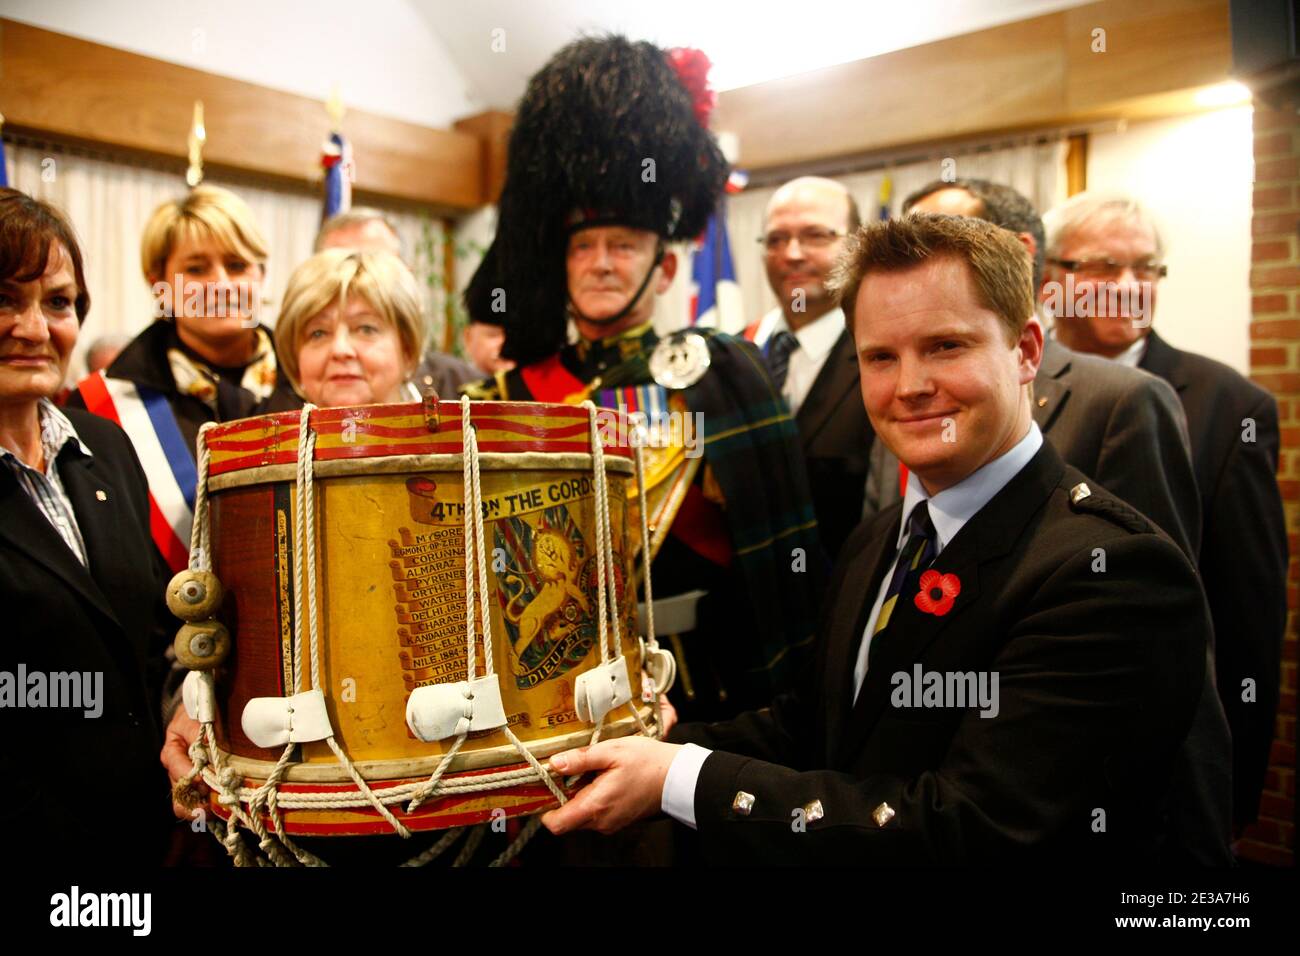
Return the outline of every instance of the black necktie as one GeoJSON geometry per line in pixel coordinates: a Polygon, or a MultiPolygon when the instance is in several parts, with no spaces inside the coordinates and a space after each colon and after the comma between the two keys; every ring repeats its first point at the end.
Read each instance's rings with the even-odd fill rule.
{"type": "Polygon", "coordinates": [[[782,389],[788,374],[789,364],[791,353],[800,346],[795,335],[786,330],[780,330],[772,336],[767,348],[766,361],[777,391],[782,389]]]}
{"type": "Polygon", "coordinates": [[[876,652],[884,632],[892,620],[900,595],[910,595],[916,588],[921,574],[933,559],[936,551],[936,533],[928,512],[928,502],[922,500],[910,515],[908,526],[909,534],[902,548],[872,633],[872,639],[868,649],[868,667],[871,658],[876,652]]]}

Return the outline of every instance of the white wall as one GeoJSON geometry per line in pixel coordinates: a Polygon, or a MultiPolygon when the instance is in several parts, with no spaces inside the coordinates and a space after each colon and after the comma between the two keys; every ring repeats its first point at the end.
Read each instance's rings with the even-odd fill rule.
{"type": "Polygon", "coordinates": [[[1167,250],[1169,276],[1159,287],[1154,325],[1171,344],[1218,359],[1248,375],[1252,193],[1253,173],[1252,108],[1241,106],[1172,119],[1129,124],[1124,131],[1094,135],[1089,144],[1087,176],[1088,190],[1131,193],[1149,205],[1159,220],[1167,250]]]}
{"type": "Polygon", "coordinates": [[[243,0],[4,0],[0,12],[4,17],[166,61],[325,101],[337,83],[346,106],[423,125],[446,128],[456,119],[482,110],[466,91],[467,83],[440,38],[407,0],[314,0],[310,4],[243,0]]]}

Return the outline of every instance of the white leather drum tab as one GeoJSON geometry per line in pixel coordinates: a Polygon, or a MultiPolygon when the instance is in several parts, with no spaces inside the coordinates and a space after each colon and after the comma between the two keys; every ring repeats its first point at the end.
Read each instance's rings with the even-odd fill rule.
{"type": "Polygon", "coordinates": [[[613,661],[600,665],[578,676],[574,683],[575,710],[579,719],[592,724],[598,723],[606,714],[632,699],[632,692],[625,658],[620,657],[613,661]]]}
{"type": "Polygon", "coordinates": [[[215,720],[216,707],[211,675],[209,671],[189,671],[182,685],[182,702],[188,717],[201,723],[208,723],[215,720]]]}
{"type": "Polygon", "coordinates": [[[333,734],[323,692],[317,688],[288,697],[269,697],[253,698],[246,704],[241,717],[241,725],[246,736],[258,747],[268,748],[286,744],[317,741],[327,738],[333,734]]]}
{"type": "Polygon", "coordinates": [[[653,682],[656,695],[667,693],[674,684],[677,670],[675,658],[671,652],[661,647],[653,649],[646,647],[644,654],[644,671],[649,675],[653,682]]]}
{"type": "Polygon", "coordinates": [[[473,731],[491,730],[505,726],[507,721],[498,680],[494,674],[469,681],[422,686],[415,689],[408,700],[406,711],[407,726],[416,737],[425,742],[439,741],[473,731]]]}

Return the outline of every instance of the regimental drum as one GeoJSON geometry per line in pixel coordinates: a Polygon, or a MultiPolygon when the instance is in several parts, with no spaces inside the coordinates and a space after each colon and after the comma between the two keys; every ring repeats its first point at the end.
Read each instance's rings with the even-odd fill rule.
{"type": "Polygon", "coordinates": [[[430,401],[420,404],[329,408],[269,415],[207,427],[200,442],[200,484],[192,572],[181,572],[168,591],[173,610],[202,605],[177,640],[178,656],[194,669],[186,683],[186,706],[205,725],[200,770],[211,788],[210,810],[260,835],[339,836],[441,830],[545,811],[576,787],[542,767],[547,755],[601,738],[658,732],[657,710],[642,669],[653,671],[662,692],[672,677],[656,645],[638,635],[634,560],[642,545],[635,433],[622,413],[561,404],[430,401]],[[484,595],[491,640],[481,640],[484,595]]]}

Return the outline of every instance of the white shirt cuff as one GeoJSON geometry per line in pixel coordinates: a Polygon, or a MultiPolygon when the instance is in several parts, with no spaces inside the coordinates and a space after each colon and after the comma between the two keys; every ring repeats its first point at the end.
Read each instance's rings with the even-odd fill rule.
{"type": "Polygon", "coordinates": [[[713,751],[688,743],[681,748],[670,765],[664,784],[661,799],[661,809],[667,814],[692,829],[696,828],[694,799],[697,782],[703,763],[713,751]]]}

